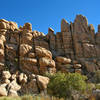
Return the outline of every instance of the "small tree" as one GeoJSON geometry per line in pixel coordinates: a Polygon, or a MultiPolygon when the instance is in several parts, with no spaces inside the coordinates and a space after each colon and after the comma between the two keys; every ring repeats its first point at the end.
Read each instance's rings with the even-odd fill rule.
{"type": "Polygon", "coordinates": [[[50,79],[50,81],[48,85],[48,94],[53,96],[61,98],[66,98],[64,99],[69,98],[72,96],[72,92],[75,91],[77,91],[83,93],[86,89],[87,88],[85,80],[87,79],[87,77],[79,74],[77,73],[71,73],[65,74],[67,73],[61,73],[59,72],[53,75],[48,75],[48,76],[50,79]]]}

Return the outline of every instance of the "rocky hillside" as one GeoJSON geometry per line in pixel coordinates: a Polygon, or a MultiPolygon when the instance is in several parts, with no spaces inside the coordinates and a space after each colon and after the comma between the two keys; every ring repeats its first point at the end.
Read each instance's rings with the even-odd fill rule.
{"type": "Polygon", "coordinates": [[[59,70],[63,72],[76,72],[87,75],[89,77],[91,77],[91,74],[95,71],[100,69],[100,24],[98,27],[98,31],[96,34],[93,25],[91,24],[88,25],[88,21],[85,17],[81,15],[77,15],[73,23],[69,23],[64,19],[62,19],[61,24],[61,32],[58,32],[55,34],[53,29],[51,28],[48,29],[48,33],[45,35],[41,32],[36,31],[32,31],[32,25],[29,23],[25,23],[23,27],[20,26],[19,29],[15,22],[7,21],[3,19],[0,20],[0,68],[1,82],[0,91],[2,87],[4,91],[4,93],[3,94],[1,93],[0,95],[13,95],[17,95],[16,91],[20,90],[19,94],[33,92],[31,93],[36,93],[46,88],[46,86],[49,80],[47,77],[42,76],[40,76],[45,74],[46,72],[50,73],[54,73],[59,70]],[[7,71],[5,70],[9,70],[9,72],[7,71]],[[22,86],[22,90],[20,89],[22,86]]]}

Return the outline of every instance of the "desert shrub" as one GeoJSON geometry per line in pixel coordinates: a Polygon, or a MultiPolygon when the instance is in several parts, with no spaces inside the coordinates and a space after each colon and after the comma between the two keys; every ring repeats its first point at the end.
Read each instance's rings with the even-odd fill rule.
{"type": "Polygon", "coordinates": [[[50,79],[50,81],[48,85],[48,94],[56,97],[63,98],[70,98],[72,94],[73,91],[78,91],[76,92],[84,93],[86,91],[87,87],[85,80],[87,79],[87,77],[79,74],[80,73],[67,73],[69,74],[59,72],[53,75],[48,75],[48,76],[50,79]]]}
{"type": "Polygon", "coordinates": [[[92,80],[93,80],[94,83],[100,83],[100,70],[99,70],[95,72],[92,80]]]}

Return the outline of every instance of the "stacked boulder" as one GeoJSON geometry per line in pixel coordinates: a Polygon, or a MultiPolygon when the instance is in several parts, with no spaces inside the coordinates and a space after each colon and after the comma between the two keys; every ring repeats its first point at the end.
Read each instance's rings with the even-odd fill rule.
{"type": "Polygon", "coordinates": [[[73,61],[73,66],[75,70],[75,72],[82,74],[83,73],[82,70],[82,66],[79,62],[78,64],[78,61],[73,61]]]}
{"type": "Polygon", "coordinates": [[[35,57],[34,46],[35,48],[33,41],[32,26],[30,23],[25,23],[25,24],[21,30],[22,30],[20,33],[20,40],[19,55],[19,61],[20,59],[19,63],[20,69],[24,72],[28,74],[32,73],[37,74],[39,74],[39,72],[37,68],[37,59],[35,57]]]}
{"type": "Polygon", "coordinates": [[[2,79],[0,87],[0,96],[18,96],[17,90],[18,92],[21,88],[19,84],[18,86],[16,79],[16,75],[10,75],[12,74],[8,71],[3,71],[2,74],[2,79]]]}
{"type": "MultiPolygon", "coordinates": [[[[73,66],[71,63],[71,59],[65,57],[57,56],[55,60],[56,60],[56,66],[57,70],[64,72],[69,72],[70,69],[70,72],[73,66]]],[[[73,71],[74,73],[74,70],[73,71]]]]}
{"type": "Polygon", "coordinates": [[[38,58],[39,62],[39,66],[40,74],[44,74],[45,72],[54,73],[56,72],[55,63],[54,59],[53,61],[52,58],[52,53],[48,50],[39,46],[36,46],[35,51],[36,51],[36,55],[38,58]]]}
{"type": "Polygon", "coordinates": [[[12,74],[8,71],[3,71],[2,74],[2,78],[0,80],[1,81],[0,84],[0,96],[15,96],[13,97],[20,95],[28,94],[29,93],[34,94],[39,93],[46,90],[47,86],[47,85],[49,82],[49,78],[47,77],[42,76],[33,74],[30,74],[28,77],[26,74],[22,73],[18,73],[12,74]]]}
{"type": "MultiPolygon", "coordinates": [[[[45,91],[47,88],[47,86],[49,82],[49,78],[44,76],[32,74],[28,77],[27,78],[28,81],[27,82],[23,81],[25,78],[21,79],[23,80],[19,82],[21,82],[21,85],[22,89],[20,91],[21,95],[27,94],[31,93],[29,94],[37,94],[42,92],[46,92],[45,91]]],[[[19,77],[21,77],[20,75],[19,77]]]]}
{"type": "Polygon", "coordinates": [[[1,19],[0,22],[0,34],[1,32],[0,37],[0,46],[1,44],[0,48],[1,54],[0,52],[1,56],[0,58],[1,58],[0,66],[3,66],[5,63],[5,66],[15,68],[13,67],[17,66],[15,59],[17,59],[18,56],[17,55],[18,46],[19,36],[17,33],[18,33],[18,28],[16,23],[15,22],[7,21],[3,19],[1,19]]]}
{"type": "Polygon", "coordinates": [[[13,30],[18,29],[18,27],[16,23],[11,21],[8,21],[4,19],[0,19],[0,29],[12,30],[15,31],[13,30]]]}
{"type": "Polygon", "coordinates": [[[65,72],[69,73],[67,72],[74,72],[72,73],[76,72],[81,74],[82,72],[81,67],[82,69],[82,65],[78,63],[79,62],[74,60],[72,63],[72,60],[69,58],[63,57],[61,56],[57,56],[55,59],[56,63],[56,69],[59,71],[67,73],[65,72]]]}
{"type": "Polygon", "coordinates": [[[46,38],[44,34],[44,33],[36,31],[31,32],[33,33],[33,41],[35,46],[40,46],[49,50],[49,45],[47,41],[46,42],[46,38]]]}
{"type": "Polygon", "coordinates": [[[6,34],[6,38],[5,47],[5,55],[6,57],[5,58],[6,62],[5,63],[7,67],[11,70],[12,70],[12,72],[17,70],[17,69],[19,65],[18,59],[19,57],[18,48],[19,50],[19,32],[17,29],[16,31],[8,30],[6,34]]]}

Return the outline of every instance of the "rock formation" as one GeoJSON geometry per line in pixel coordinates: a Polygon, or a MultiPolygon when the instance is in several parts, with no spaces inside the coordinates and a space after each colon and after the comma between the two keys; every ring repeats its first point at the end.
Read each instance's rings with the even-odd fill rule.
{"type": "Polygon", "coordinates": [[[5,96],[10,95],[18,95],[17,91],[20,91],[20,93],[27,93],[31,92],[32,93],[36,93],[40,91],[45,89],[49,80],[48,78],[43,76],[39,76],[39,75],[43,75],[46,73],[50,73],[52,74],[58,71],[67,72],[78,72],[78,73],[87,75],[87,76],[95,71],[100,69],[100,25],[98,25],[98,31],[96,34],[92,24],[88,24],[88,23],[87,19],[83,16],[81,15],[77,15],[73,23],[69,23],[64,19],[62,19],[61,24],[61,32],[58,32],[55,34],[53,29],[51,28],[48,29],[48,33],[45,35],[41,32],[36,31],[32,31],[32,25],[29,23],[25,23],[23,27],[20,26],[19,29],[15,22],[7,21],[3,19],[0,20],[0,67],[1,81],[0,90],[2,89],[4,91],[0,91],[0,94],[5,96]],[[5,71],[9,69],[9,72],[5,71]],[[21,88],[22,86],[23,90],[21,88]]]}

